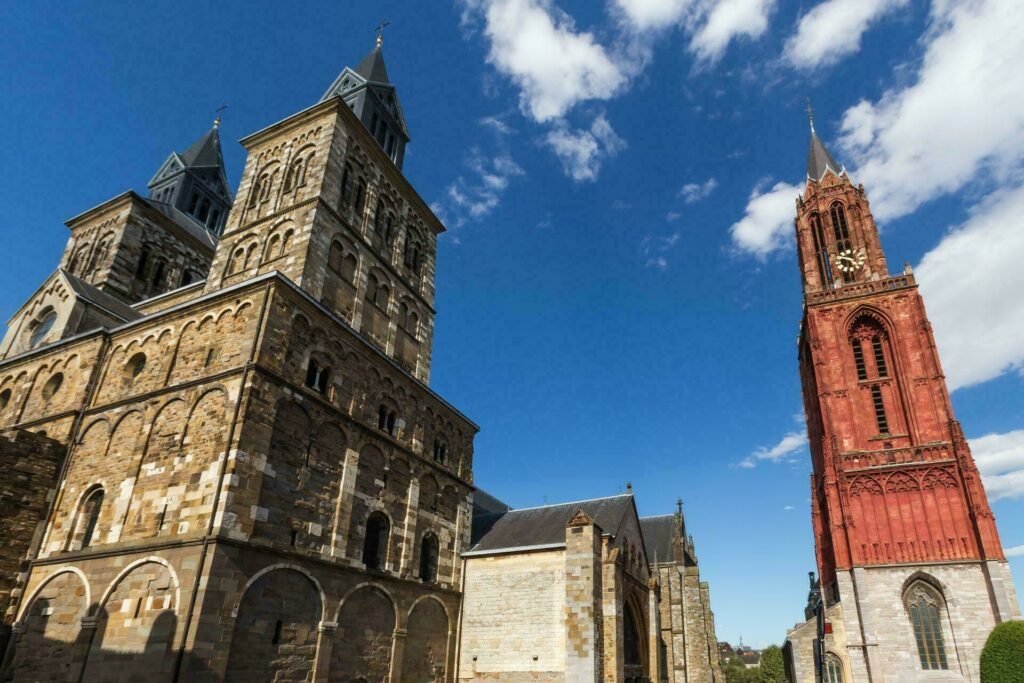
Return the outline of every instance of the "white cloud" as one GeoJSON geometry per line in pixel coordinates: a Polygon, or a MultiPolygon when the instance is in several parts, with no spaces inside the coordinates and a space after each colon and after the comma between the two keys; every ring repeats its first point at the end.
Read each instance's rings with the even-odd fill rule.
{"type": "Polygon", "coordinates": [[[775,445],[771,447],[760,447],[734,466],[748,469],[756,467],[757,463],[761,461],[778,462],[783,461],[789,456],[805,447],[808,442],[805,432],[794,432],[788,433],[775,445]]]}
{"type": "Polygon", "coordinates": [[[668,236],[660,236],[648,235],[641,241],[640,250],[642,256],[645,257],[645,267],[661,270],[666,270],[669,264],[666,253],[672,250],[676,245],[681,237],[680,233],[674,233],[668,236]]]}
{"type": "Polygon", "coordinates": [[[907,4],[908,0],[827,0],[813,8],[800,19],[795,34],[787,40],[784,50],[784,59],[794,66],[805,69],[827,66],[838,62],[842,57],[857,52],[860,48],[861,38],[871,23],[907,4]]]}
{"type": "Polygon", "coordinates": [[[687,183],[680,190],[679,194],[684,200],[688,204],[697,202],[709,196],[717,186],[717,180],[712,177],[703,183],[687,183]]]}
{"type": "Polygon", "coordinates": [[[766,192],[762,192],[761,187],[756,187],[749,198],[744,217],[730,227],[730,232],[734,245],[741,250],[762,258],[775,250],[787,245],[792,238],[795,213],[795,198],[803,192],[802,186],[779,182],[766,192]]]}
{"type": "Polygon", "coordinates": [[[722,56],[731,41],[738,37],[759,38],[767,28],[769,15],[774,8],[775,0],[715,0],[710,2],[706,0],[702,5],[706,12],[703,22],[696,31],[690,43],[690,50],[704,61],[713,62],[722,56]]]}
{"type": "Polygon", "coordinates": [[[591,33],[577,31],[572,17],[553,6],[549,0],[465,0],[466,8],[483,15],[484,32],[490,42],[488,60],[498,71],[512,79],[520,89],[520,109],[538,122],[552,121],[565,115],[576,103],[592,99],[606,99],[616,94],[627,82],[627,77],[591,33]]]}
{"type": "Polygon", "coordinates": [[[1021,172],[1024,155],[1024,63],[1024,3],[995,0],[935,0],[918,74],[910,84],[889,90],[876,102],[863,101],[846,111],[842,123],[842,147],[847,154],[847,166],[856,168],[854,176],[868,188],[875,217],[883,220],[907,214],[931,199],[957,191],[981,175],[988,181],[1005,182],[1021,172]]]}
{"type": "Polygon", "coordinates": [[[470,221],[479,219],[487,215],[499,205],[504,192],[513,178],[525,175],[523,170],[506,152],[490,158],[484,155],[474,147],[465,163],[471,174],[461,175],[447,187],[445,200],[433,203],[432,208],[442,221],[450,223],[450,227],[460,227],[470,221]]]}
{"type": "Polygon", "coordinates": [[[636,29],[641,30],[659,29],[676,24],[683,18],[684,14],[693,4],[692,0],[616,0],[616,3],[636,29]]]}
{"type": "Polygon", "coordinates": [[[784,511],[790,511],[794,509],[795,509],[793,505],[787,505],[783,506],[783,508],[784,511]]]}
{"type": "Polygon", "coordinates": [[[1004,554],[1008,557],[1019,557],[1024,556],[1024,545],[1020,545],[1004,549],[1004,554]]]}
{"type": "Polygon", "coordinates": [[[628,145],[615,132],[602,113],[595,118],[589,129],[574,130],[563,122],[558,124],[545,136],[544,141],[561,160],[565,174],[577,182],[596,180],[603,161],[616,155],[628,145]]]}
{"type": "Polygon", "coordinates": [[[950,390],[986,381],[1011,370],[1024,371],[1024,298],[1016,294],[1024,290],[1024,270],[1019,262],[1024,250],[1024,230],[1019,219],[1024,215],[1024,186],[1015,189],[996,192],[978,204],[967,221],[945,236],[938,245],[925,254],[915,272],[925,300],[950,390]]]}
{"type": "Polygon", "coordinates": [[[981,475],[990,500],[994,501],[1004,498],[1014,499],[1024,497],[1024,429],[1000,434],[996,433],[969,440],[972,453],[981,475]]]}

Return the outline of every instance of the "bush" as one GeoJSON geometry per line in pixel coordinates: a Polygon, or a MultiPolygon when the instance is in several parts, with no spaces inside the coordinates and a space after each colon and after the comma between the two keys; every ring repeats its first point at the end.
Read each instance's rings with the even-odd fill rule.
{"type": "Polygon", "coordinates": [[[989,636],[983,649],[980,662],[982,683],[1020,683],[1024,678],[1024,621],[1010,621],[997,625],[989,636]]]}

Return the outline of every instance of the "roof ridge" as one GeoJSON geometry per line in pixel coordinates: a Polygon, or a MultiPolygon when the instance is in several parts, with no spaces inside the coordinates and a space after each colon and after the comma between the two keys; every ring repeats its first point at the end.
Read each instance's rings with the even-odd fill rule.
{"type": "Polygon", "coordinates": [[[567,506],[585,503],[602,500],[608,500],[613,498],[626,497],[632,498],[634,494],[616,494],[616,495],[585,499],[561,503],[550,504],[521,508],[510,508],[505,514],[515,512],[567,506]]]}

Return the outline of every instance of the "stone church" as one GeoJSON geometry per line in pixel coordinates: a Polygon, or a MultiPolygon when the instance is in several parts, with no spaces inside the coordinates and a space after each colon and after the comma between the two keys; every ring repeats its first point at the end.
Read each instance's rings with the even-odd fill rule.
{"type": "Polygon", "coordinates": [[[805,191],[797,200],[795,230],[804,294],[798,353],[812,463],[811,495],[818,578],[813,578],[804,621],[789,632],[785,646],[791,680],[802,682],[979,681],[980,652],[995,624],[1021,617],[1020,606],[979,472],[952,408],[932,330],[911,268],[890,273],[863,185],[855,185],[818,138],[812,121],[805,191]]]}
{"type": "Polygon", "coordinates": [[[709,598],[681,513],[639,519],[632,496],[512,512],[473,486],[473,442],[478,426],[429,388],[437,237],[445,228],[401,172],[409,129],[379,44],[356,68],[345,68],[317,103],[240,140],[248,155],[236,196],[227,183],[218,123],[182,153],[170,153],[148,184],[147,197],[127,191],[67,221],[70,236],[58,267],[11,318],[0,349],[0,602],[5,617],[0,681],[452,681],[465,678],[687,682],[721,680],[709,598]],[[528,618],[514,610],[544,607],[545,631],[489,633],[495,622],[528,618]],[[547,604],[538,606],[528,583],[551,578],[547,604]],[[504,588],[498,605],[496,589],[516,571],[524,578],[523,590],[504,588]],[[537,649],[514,653],[513,637],[531,638],[537,649]]]}

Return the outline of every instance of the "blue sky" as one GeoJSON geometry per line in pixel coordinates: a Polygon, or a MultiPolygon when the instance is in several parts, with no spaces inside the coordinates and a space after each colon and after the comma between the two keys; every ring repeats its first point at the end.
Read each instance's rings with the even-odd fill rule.
{"type": "Polygon", "coordinates": [[[795,350],[802,299],[790,228],[807,149],[806,96],[814,97],[817,130],[871,200],[891,269],[907,260],[917,271],[959,416],[976,452],[1019,586],[1024,586],[1024,296],[1024,224],[1024,41],[1024,5],[1008,1],[829,0],[801,4],[764,0],[457,0],[448,2],[256,3],[10,4],[4,9],[0,76],[7,183],[0,185],[4,249],[0,309],[10,315],[55,267],[67,236],[63,221],[131,187],[140,191],[171,150],[182,150],[207,129],[219,104],[229,103],[222,126],[229,177],[236,186],[245,156],[235,140],[314,103],[345,64],[354,64],[373,46],[375,24],[388,17],[384,54],[413,135],[404,172],[450,227],[439,243],[437,317],[431,385],[483,427],[476,443],[476,483],[517,507],[613,494],[632,482],[642,514],[669,513],[681,496],[713,601],[719,639],[762,645],[780,641],[802,614],[807,572],[815,567],[807,497],[809,472],[795,350]]]}

